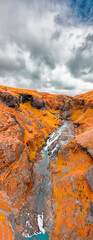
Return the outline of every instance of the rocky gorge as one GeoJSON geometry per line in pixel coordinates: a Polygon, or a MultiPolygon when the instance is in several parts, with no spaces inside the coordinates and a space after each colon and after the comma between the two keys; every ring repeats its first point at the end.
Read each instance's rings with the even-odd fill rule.
{"type": "Polygon", "coordinates": [[[93,91],[73,97],[62,95],[56,95],[28,90],[15,89],[1,86],[0,89],[0,239],[3,240],[38,239],[65,240],[93,240],[93,91]]]}

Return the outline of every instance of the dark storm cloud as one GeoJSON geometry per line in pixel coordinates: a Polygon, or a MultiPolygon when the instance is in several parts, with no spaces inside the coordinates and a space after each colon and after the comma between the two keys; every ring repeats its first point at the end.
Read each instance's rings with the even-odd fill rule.
{"type": "Polygon", "coordinates": [[[93,56],[89,57],[88,55],[85,59],[84,56],[83,57],[82,53],[77,52],[75,56],[70,59],[68,63],[68,66],[72,75],[76,78],[81,77],[82,72],[84,72],[84,70],[88,68],[89,70],[90,68],[90,66],[93,65],[91,61],[93,60],[93,56]]]}
{"type": "Polygon", "coordinates": [[[88,41],[93,43],[93,34],[88,34],[87,38],[85,39],[88,41]]]}
{"type": "Polygon", "coordinates": [[[17,75],[17,73],[22,71],[25,70],[25,65],[24,60],[20,59],[18,59],[15,61],[13,61],[13,60],[6,57],[1,58],[0,56],[0,75],[2,75],[2,76],[6,74],[9,74],[13,73],[11,74],[16,73],[17,75]]]}
{"type": "Polygon", "coordinates": [[[93,38],[92,15],[93,7],[92,1],[89,0],[84,2],[79,0],[75,1],[69,0],[31,0],[7,0],[6,3],[2,0],[0,0],[0,84],[12,86],[14,87],[29,88],[35,89],[41,91],[47,91],[60,93],[63,89],[67,93],[66,91],[84,91],[89,90],[93,87],[92,83],[93,67],[93,38]]]}
{"type": "Polygon", "coordinates": [[[67,64],[67,66],[68,66],[71,73],[75,78],[81,78],[83,81],[88,82],[93,82],[93,50],[92,37],[93,35],[89,34],[88,34],[84,40],[83,44],[78,48],[74,49],[73,50],[72,55],[67,64]]]}
{"type": "Polygon", "coordinates": [[[62,80],[64,81],[56,80],[58,81],[53,81],[51,84],[52,87],[56,87],[54,88],[58,90],[61,89],[67,90],[71,90],[75,89],[75,85],[74,87],[72,83],[72,85],[70,84],[71,85],[67,84],[66,86],[64,79],[62,80]]]}
{"type": "Polygon", "coordinates": [[[57,30],[53,33],[52,37],[52,41],[54,38],[56,40],[60,38],[61,34],[61,32],[57,30]]]}

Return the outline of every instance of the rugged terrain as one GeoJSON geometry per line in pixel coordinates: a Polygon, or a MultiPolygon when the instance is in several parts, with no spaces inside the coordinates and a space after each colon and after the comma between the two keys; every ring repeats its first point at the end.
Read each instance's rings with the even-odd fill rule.
{"type": "MultiPolygon", "coordinates": [[[[52,210],[55,216],[54,223],[51,235],[51,239],[56,240],[72,240],[76,239],[89,240],[93,240],[93,92],[86,93],[75,97],[71,97],[64,95],[56,95],[45,93],[39,93],[35,91],[15,89],[0,86],[0,91],[0,239],[5,240],[19,239],[15,238],[10,218],[11,214],[14,216],[16,229],[21,234],[24,230],[24,226],[18,217],[20,213],[24,212],[26,207],[29,206],[29,212],[32,207],[30,204],[30,197],[34,182],[33,176],[35,176],[33,168],[35,162],[38,162],[39,151],[45,144],[50,133],[55,131],[60,126],[64,120],[69,119],[69,121],[73,123],[75,131],[74,137],[63,147],[59,147],[57,153],[53,155],[49,165],[49,171],[51,172],[53,185],[51,200],[52,210]]],[[[35,225],[35,221],[32,216],[32,226],[35,225]]],[[[52,145],[49,150],[51,155],[52,145]]],[[[38,173],[37,183],[40,177],[38,173]]],[[[61,138],[66,138],[66,134],[61,138]]],[[[56,142],[59,144],[60,139],[56,142]]]]}

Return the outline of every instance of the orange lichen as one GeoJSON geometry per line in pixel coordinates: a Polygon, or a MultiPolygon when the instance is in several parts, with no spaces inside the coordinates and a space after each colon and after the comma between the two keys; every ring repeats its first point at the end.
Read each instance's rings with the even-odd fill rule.
{"type": "Polygon", "coordinates": [[[9,239],[10,240],[14,240],[14,234],[12,229],[9,225],[9,223],[6,216],[1,213],[0,214],[0,240],[5,240],[9,239]]]}
{"type": "MultiPolygon", "coordinates": [[[[52,234],[52,239],[71,239],[76,239],[78,236],[78,239],[83,239],[92,240],[93,236],[93,225],[88,219],[88,209],[91,202],[93,202],[93,194],[90,189],[86,180],[85,175],[86,171],[92,164],[92,159],[93,137],[93,109],[89,109],[84,113],[80,110],[76,116],[78,115],[78,119],[77,119],[76,123],[80,124],[85,123],[83,127],[83,134],[82,132],[70,141],[63,149],[63,150],[58,153],[58,157],[57,164],[55,169],[59,173],[53,175],[53,196],[56,200],[57,204],[56,215],[56,222],[54,230],[52,234]],[[66,168],[69,170],[65,173],[66,168]]],[[[73,115],[75,117],[76,112],[70,117],[74,120],[73,115]]],[[[82,125],[78,128],[82,129],[82,125]]]]}
{"type": "Polygon", "coordinates": [[[71,117],[70,118],[74,121],[75,121],[82,115],[83,111],[83,109],[79,109],[79,110],[74,111],[71,117]]]}
{"type": "Polygon", "coordinates": [[[53,190],[52,201],[56,201],[57,205],[56,214],[56,223],[52,235],[53,240],[76,239],[93,240],[93,225],[86,220],[88,217],[88,211],[90,202],[93,202],[93,194],[90,189],[86,180],[85,175],[87,168],[92,165],[93,124],[93,90],[92,92],[77,96],[73,98],[65,95],[56,95],[45,93],[38,93],[37,91],[17,89],[4,87],[0,86],[0,144],[0,154],[1,158],[0,171],[0,186],[2,191],[5,191],[9,198],[3,205],[3,198],[0,194],[0,239],[4,240],[8,239],[10,240],[14,239],[13,233],[8,221],[8,212],[12,211],[16,216],[27,202],[27,197],[30,193],[33,183],[31,174],[33,170],[33,160],[36,161],[36,155],[39,149],[44,145],[48,135],[56,129],[61,122],[61,119],[68,118],[70,115],[70,118],[78,128],[78,135],[69,142],[58,154],[58,158],[56,168],[56,174],[52,174],[53,180],[53,190]],[[26,100],[22,102],[23,93],[25,94],[26,100]],[[44,103],[44,107],[37,105],[41,102],[44,103]],[[35,107],[31,104],[32,98],[35,103],[35,107]],[[11,198],[11,208],[8,204],[11,198]],[[68,167],[68,171],[63,171],[68,167]],[[42,107],[39,110],[38,107],[42,107]]]}
{"type": "Polygon", "coordinates": [[[5,240],[9,239],[10,240],[14,240],[14,234],[9,222],[8,217],[10,213],[12,213],[11,209],[11,205],[9,201],[8,196],[4,193],[6,192],[0,191],[0,240],[5,240]]]}

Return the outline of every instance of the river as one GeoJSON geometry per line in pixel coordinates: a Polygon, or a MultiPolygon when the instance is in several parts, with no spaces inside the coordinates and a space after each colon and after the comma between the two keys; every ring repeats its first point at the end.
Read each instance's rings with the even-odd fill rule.
{"type": "Polygon", "coordinates": [[[22,239],[35,240],[48,240],[51,233],[51,228],[52,230],[54,226],[53,223],[52,202],[51,204],[52,186],[52,182],[51,171],[49,171],[49,165],[51,161],[53,158],[57,159],[57,155],[58,151],[64,147],[70,140],[74,135],[75,131],[73,123],[67,120],[64,120],[59,128],[54,132],[50,134],[47,141],[46,140],[46,144],[43,148],[37,155],[37,161],[34,162],[33,171],[33,182],[34,182],[32,190],[31,189],[30,208],[25,208],[25,214],[19,216],[20,220],[24,226],[24,230],[21,236],[17,231],[14,223],[13,216],[12,217],[12,226],[14,230],[15,234],[17,240],[22,239]]]}

